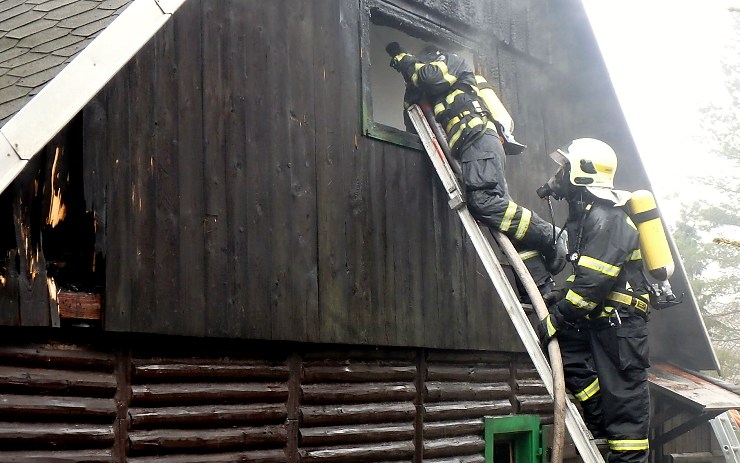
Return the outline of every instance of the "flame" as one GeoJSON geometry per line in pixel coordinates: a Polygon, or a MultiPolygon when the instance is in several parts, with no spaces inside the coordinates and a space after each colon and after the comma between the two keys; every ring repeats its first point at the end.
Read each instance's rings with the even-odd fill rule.
{"type": "Polygon", "coordinates": [[[51,193],[49,213],[46,219],[46,224],[51,225],[53,229],[59,222],[63,221],[66,215],[66,206],[62,203],[61,190],[54,187],[54,183],[57,175],[57,164],[60,154],[60,149],[58,146],[55,151],[55,157],[52,169],[51,178],[51,193]]]}

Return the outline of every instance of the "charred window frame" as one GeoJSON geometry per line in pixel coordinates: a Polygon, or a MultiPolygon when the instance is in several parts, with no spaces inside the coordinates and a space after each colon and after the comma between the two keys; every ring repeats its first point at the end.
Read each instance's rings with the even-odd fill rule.
{"type": "Polygon", "coordinates": [[[471,45],[478,50],[484,49],[475,40],[441,25],[445,20],[430,17],[427,11],[418,11],[418,7],[408,6],[403,8],[380,0],[361,0],[364,14],[361,15],[361,33],[362,125],[363,132],[366,136],[417,149],[423,148],[417,135],[406,131],[403,122],[403,102],[404,86],[402,77],[389,66],[390,59],[385,51],[386,44],[395,40],[415,53],[424,44],[433,43],[465,56],[472,61],[473,66],[479,71],[484,59],[479,53],[471,49],[471,45]]]}

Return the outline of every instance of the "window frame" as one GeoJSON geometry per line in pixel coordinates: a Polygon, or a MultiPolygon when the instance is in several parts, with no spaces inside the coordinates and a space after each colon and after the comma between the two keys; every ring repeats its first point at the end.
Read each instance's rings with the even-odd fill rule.
{"type": "MultiPolygon", "coordinates": [[[[410,36],[423,40],[465,49],[474,57],[474,66],[477,73],[481,64],[485,62],[478,50],[483,49],[483,44],[469,36],[452,30],[409,9],[403,9],[396,5],[380,0],[361,0],[360,32],[361,90],[361,123],[362,133],[368,137],[419,150],[423,148],[418,135],[375,121],[373,115],[370,52],[371,47],[370,30],[372,24],[378,24],[396,29],[410,36]],[[378,22],[372,19],[379,18],[378,22]]],[[[378,64],[388,66],[387,62],[378,64]]]]}

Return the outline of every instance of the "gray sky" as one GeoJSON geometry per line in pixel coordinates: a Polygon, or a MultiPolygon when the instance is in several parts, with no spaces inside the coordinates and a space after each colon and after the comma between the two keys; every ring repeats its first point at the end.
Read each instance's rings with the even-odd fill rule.
{"type": "Polygon", "coordinates": [[[727,101],[720,64],[722,49],[727,41],[740,39],[732,34],[730,27],[731,14],[727,6],[740,6],[740,0],[583,0],[631,131],[639,150],[665,218],[670,223],[674,223],[688,191],[697,192],[687,184],[699,177],[728,167],[710,156],[699,138],[691,139],[685,135],[693,129],[692,124],[699,116],[697,110],[711,101],[722,104],[727,101]]]}

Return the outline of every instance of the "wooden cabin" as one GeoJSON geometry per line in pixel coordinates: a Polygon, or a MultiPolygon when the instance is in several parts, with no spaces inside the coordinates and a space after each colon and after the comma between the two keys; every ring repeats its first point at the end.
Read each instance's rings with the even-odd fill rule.
{"type": "MultiPolygon", "coordinates": [[[[547,207],[534,192],[555,170],[546,154],[577,137],[597,137],[611,144],[619,154],[618,188],[632,190],[650,186],[583,8],[578,0],[477,1],[447,0],[273,0],[7,0],[0,4],[0,305],[0,461],[112,462],[351,462],[483,462],[483,416],[534,414],[551,423],[551,401],[445,195],[415,135],[405,131],[401,120],[403,81],[389,66],[383,47],[394,39],[411,49],[431,41],[465,54],[495,87],[515,120],[515,136],[529,146],[524,155],[507,157],[508,186],[514,199],[547,217],[547,207]]],[[[686,294],[684,304],[653,316],[651,330],[654,364],[668,362],[693,371],[719,369],[683,270],[673,277],[674,291],[686,294]]],[[[690,453],[712,439],[706,430],[693,430],[692,443],[669,450],[690,453]]],[[[564,205],[556,205],[556,221],[564,222],[564,205]]]]}

